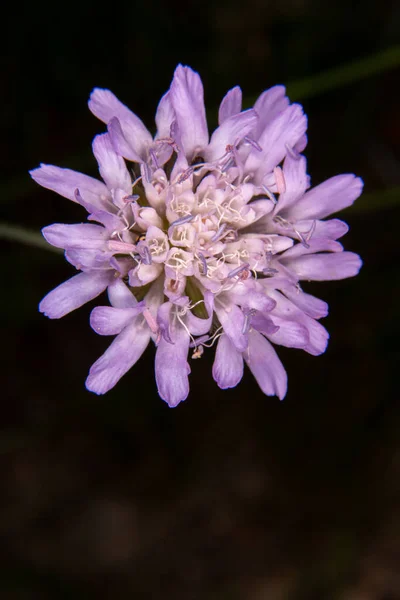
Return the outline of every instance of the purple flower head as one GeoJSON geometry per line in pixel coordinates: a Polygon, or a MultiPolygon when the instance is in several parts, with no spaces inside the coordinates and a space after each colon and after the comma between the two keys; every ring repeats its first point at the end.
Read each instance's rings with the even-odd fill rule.
{"type": "Polygon", "coordinates": [[[42,230],[48,243],[65,249],[66,259],[82,272],[49,293],[40,303],[40,310],[51,318],[59,318],[107,290],[111,306],[99,306],[91,312],[91,325],[98,334],[117,336],[106,351],[91,367],[86,388],[99,394],[107,392],[135,364],[151,340],[156,347],[155,372],[159,394],[171,407],[186,399],[189,392],[190,359],[199,359],[207,348],[217,346],[212,374],[220,389],[238,385],[246,362],[264,393],[284,398],[287,388],[287,374],[272,345],[300,348],[315,356],[325,351],[329,334],[318,321],[329,312],[326,303],[302,291],[301,281],[340,279],[356,275],[362,265],[359,256],[345,251],[337,240],[347,232],[347,225],[339,220],[325,218],[353,203],[362,191],[362,181],[353,175],[338,175],[311,189],[304,156],[307,122],[300,105],[290,104],[282,85],[263,92],[251,110],[242,110],[242,92],[237,86],[228,92],[219,105],[219,127],[210,135],[207,126],[201,78],[191,68],[178,65],[168,92],[162,97],[155,117],[157,132],[154,138],[139,119],[108,90],[94,89],[88,108],[107,125],[108,133],[96,137],[92,146],[104,183],[73,171],[44,165],[30,173],[38,183],[82,205],[88,211],[90,223],[74,225],[55,224],[42,230]],[[124,160],[135,162],[136,176],[132,180],[124,160]]]}

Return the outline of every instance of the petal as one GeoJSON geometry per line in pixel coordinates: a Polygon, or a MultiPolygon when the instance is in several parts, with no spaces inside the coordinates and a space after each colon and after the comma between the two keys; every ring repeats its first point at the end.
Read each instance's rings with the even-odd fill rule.
{"type": "Polygon", "coordinates": [[[200,318],[194,315],[190,309],[185,316],[185,323],[189,330],[192,335],[203,335],[209,332],[212,324],[213,316],[214,297],[212,293],[205,291],[204,296],[204,303],[208,316],[207,318],[200,318]]]}
{"type": "Polygon", "coordinates": [[[269,342],[259,333],[252,330],[249,334],[249,350],[244,355],[245,360],[262,391],[269,396],[277,395],[282,400],[286,394],[287,388],[287,375],[285,370],[275,351],[269,342]]]}
{"type": "Polygon", "coordinates": [[[109,200],[110,194],[105,184],[91,177],[69,169],[65,169],[51,165],[42,164],[39,168],[30,171],[30,175],[38,184],[59,194],[75,202],[79,202],[75,193],[78,188],[84,201],[100,209],[104,208],[107,210],[110,206],[109,200]]]}
{"type": "Polygon", "coordinates": [[[90,316],[90,324],[94,331],[100,335],[117,335],[127,326],[131,323],[133,319],[143,312],[145,306],[143,302],[137,304],[134,308],[117,308],[106,306],[102,306],[94,308],[90,316]]]}
{"type": "Polygon", "coordinates": [[[329,280],[338,280],[343,279],[357,275],[362,265],[362,261],[357,254],[350,252],[341,252],[330,254],[316,254],[308,255],[287,261],[286,266],[296,273],[297,277],[302,280],[314,280],[318,281],[329,280]]]}
{"type": "Polygon", "coordinates": [[[157,128],[157,133],[156,138],[169,138],[171,135],[171,125],[175,118],[175,113],[171,101],[170,92],[167,92],[161,99],[158,105],[156,113],[155,120],[157,128]]]}
{"type": "Polygon", "coordinates": [[[48,243],[56,247],[65,249],[67,248],[88,249],[100,249],[104,248],[109,235],[105,228],[97,225],[87,224],[53,224],[42,229],[42,234],[48,243]]]}
{"type": "Polygon", "coordinates": [[[205,111],[203,86],[199,75],[190,68],[179,65],[175,71],[170,90],[172,104],[176,115],[176,119],[180,134],[184,152],[188,160],[192,160],[196,155],[201,153],[208,143],[208,131],[205,111]]]}
{"type": "Polygon", "coordinates": [[[310,179],[306,172],[307,166],[307,162],[304,156],[300,156],[297,158],[287,154],[283,164],[283,173],[285,181],[285,192],[279,195],[279,200],[274,214],[287,215],[291,215],[289,207],[300,198],[302,197],[310,185],[310,179]]]}
{"type": "Polygon", "coordinates": [[[261,183],[266,174],[270,173],[282,160],[288,152],[287,147],[292,148],[298,140],[305,133],[307,126],[307,120],[300,105],[293,104],[277,116],[272,122],[268,123],[261,135],[258,142],[262,149],[261,153],[255,149],[252,149],[245,164],[245,172],[254,172],[254,183],[261,183]]]}
{"type": "Polygon", "coordinates": [[[230,301],[228,306],[223,305],[217,297],[215,307],[215,311],[222,326],[224,331],[230,339],[235,348],[242,353],[248,347],[248,335],[243,333],[245,326],[245,317],[241,309],[230,301]]]}
{"type": "Polygon", "coordinates": [[[222,335],[219,339],[216,351],[214,363],[212,369],[213,378],[221,389],[225,389],[234,387],[241,381],[243,374],[243,359],[241,353],[237,351],[229,339],[227,335],[222,335]]]}
{"type": "Polygon", "coordinates": [[[124,134],[126,138],[132,145],[132,150],[143,159],[146,154],[147,148],[152,141],[151,135],[141,120],[131,111],[125,105],[121,103],[111,91],[104,89],[95,88],[92,93],[88,104],[91,111],[94,115],[102,121],[107,124],[115,117],[119,120],[124,134]]]}
{"type": "Polygon", "coordinates": [[[113,148],[117,153],[125,158],[134,162],[143,162],[143,158],[136,148],[134,140],[130,140],[123,129],[122,122],[117,117],[113,117],[109,122],[107,126],[113,148]]]}
{"type": "Polygon", "coordinates": [[[109,300],[112,306],[116,308],[133,308],[137,306],[138,302],[135,297],[124,282],[120,279],[114,279],[111,284],[108,288],[108,294],[109,300]]]}
{"type": "Polygon", "coordinates": [[[219,125],[234,115],[240,113],[242,106],[242,92],[240,86],[236,86],[228,91],[222,100],[219,109],[218,117],[218,121],[219,125]]]}
{"type": "Polygon", "coordinates": [[[263,92],[259,97],[254,105],[254,109],[260,117],[255,132],[255,139],[258,140],[265,127],[289,106],[289,100],[286,96],[285,86],[277,85],[263,92]]]}
{"type": "Polygon", "coordinates": [[[309,334],[307,328],[303,325],[295,321],[280,318],[276,316],[273,316],[273,321],[279,328],[277,331],[267,336],[273,343],[287,347],[294,348],[305,348],[309,343],[309,334]]]}
{"type": "Polygon", "coordinates": [[[101,176],[106,183],[109,189],[122,189],[129,195],[132,191],[132,183],[131,178],[125,164],[123,158],[116,153],[112,145],[109,134],[103,134],[95,136],[93,143],[93,152],[98,163],[101,176]]]}
{"type": "Polygon", "coordinates": [[[332,219],[327,221],[315,220],[305,220],[297,221],[295,225],[297,231],[306,236],[309,231],[313,228],[312,239],[320,237],[336,240],[338,239],[347,233],[349,229],[348,225],[344,222],[338,219],[332,219]]]}
{"type": "Polygon", "coordinates": [[[97,394],[103,394],[110,390],[119,380],[137,361],[141,356],[146,348],[150,340],[150,335],[148,329],[134,322],[120,333],[105,352],[93,365],[90,370],[86,383],[87,389],[97,394]]]}
{"type": "Polygon", "coordinates": [[[104,272],[86,273],[81,273],[75,276],[63,283],[46,295],[39,305],[39,311],[43,313],[51,319],[57,319],[62,317],[98,296],[103,292],[110,283],[113,276],[109,271],[104,272]]]}
{"type": "Polygon", "coordinates": [[[363,181],[359,178],[351,174],[345,174],[332,177],[309,191],[291,208],[290,215],[292,219],[322,219],[351,205],[361,194],[363,187],[363,181]]]}
{"type": "Polygon", "coordinates": [[[174,407],[187,398],[189,391],[189,385],[188,376],[190,369],[187,359],[190,339],[184,328],[177,328],[173,337],[174,343],[170,344],[162,337],[157,348],[155,360],[155,372],[158,392],[162,399],[166,401],[170,407],[174,407]]]}
{"type": "Polygon", "coordinates": [[[226,154],[226,149],[228,145],[234,145],[249,133],[255,126],[257,122],[257,113],[251,109],[232,116],[224,121],[222,125],[216,129],[212,135],[210,142],[204,154],[205,159],[209,161],[214,161],[226,154]]]}
{"type": "Polygon", "coordinates": [[[315,297],[300,290],[295,286],[288,286],[283,288],[285,295],[299,308],[306,314],[315,319],[324,318],[328,313],[328,304],[325,302],[315,297]]]}

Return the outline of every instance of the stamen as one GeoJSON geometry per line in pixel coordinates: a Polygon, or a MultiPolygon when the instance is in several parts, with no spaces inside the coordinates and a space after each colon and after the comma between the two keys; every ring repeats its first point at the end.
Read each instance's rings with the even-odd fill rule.
{"type": "Polygon", "coordinates": [[[198,252],[197,254],[201,262],[203,269],[203,275],[207,276],[208,270],[208,266],[206,260],[204,256],[201,252],[198,252]]]}
{"type": "Polygon", "coordinates": [[[244,335],[248,333],[250,329],[251,325],[251,317],[255,315],[257,310],[253,309],[245,309],[244,311],[243,309],[244,316],[245,318],[241,333],[244,335]]]}
{"type": "Polygon", "coordinates": [[[199,359],[203,355],[204,351],[203,345],[202,347],[201,345],[196,348],[195,349],[192,355],[192,359],[199,359]]]}
{"type": "Polygon", "coordinates": [[[152,173],[150,168],[148,164],[147,163],[143,163],[143,168],[146,180],[149,183],[151,183],[152,177],[152,173]]]}
{"type": "Polygon", "coordinates": [[[264,185],[261,186],[261,187],[263,191],[265,191],[266,194],[271,201],[275,204],[277,204],[277,200],[274,194],[264,185]]]}
{"type": "Polygon", "coordinates": [[[139,254],[142,260],[145,265],[149,265],[152,264],[152,257],[149,249],[146,243],[142,240],[138,243],[137,247],[137,251],[139,254]]]}
{"type": "Polygon", "coordinates": [[[284,193],[286,190],[286,183],[283,171],[282,170],[279,166],[278,166],[274,168],[274,175],[279,195],[280,194],[284,193]]]}
{"type": "Polygon", "coordinates": [[[301,156],[302,155],[293,148],[291,148],[286,142],[285,146],[289,155],[294,159],[296,160],[300,160],[301,156]]]}
{"type": "Polygon", "coordinates": [[[178,180],[177,178],[177,183],[182,183],[188,179],[193,173],[194,171],[193,167],[189,167],[189,168],[179,175],[178,180]]]}
{"type": "Polygon", "coordinates": [[[159,328],[156,320],[153,316],[148,308],[146,307],[143,311],[143,316],[145,319],[151,331],[155,334],[157,334],[159,330],[159,328]]]}
{"type": "Polygon", "coordinates": [[[153,148],[151,148],[149,152],[150,155],[156,168],[157,169],[161,168],[160,167],[156,154],[153,148]]]}
{"type": "Polygon", "coordinates": [[[191,215],[187,215],[187,216],[181,218],[171,223],[169,229],[170,229],[177,226],[185,224],[193,220],[195,216],[191,215]]]}
{"type": "Polygon", "coordinates": [[[244,271],[249,269],[249,265],[248,263],[244,263],[244,264],[234,269],[228,273],[227,277],[230,278],[234,277],[241,274],[244,271]]]}
{"type": "Polygon", "coordinates": [[[310,240],[315,230],[316,226],[316,220],[313,220],[313,222],[311,226],[309,231],[306,233],[305,240],[307,242],[310,240]]]}
{"type": "Polygon", "coordinates": [[[138,195],[126,195],[128,196],[124,196],[122,199],[126,204],[135,202],[141,197],[138,195]]]}

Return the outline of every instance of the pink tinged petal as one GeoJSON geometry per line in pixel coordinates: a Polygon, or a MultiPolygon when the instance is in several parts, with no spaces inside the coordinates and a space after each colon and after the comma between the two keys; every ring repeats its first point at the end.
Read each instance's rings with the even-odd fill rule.
{"type": "Polygon", "coordinates": [[[87,224],[75,224],[71,225],[61,224],[53,224],[42,229],[42,233],[47,242],[56,247],[65,249],[69,248],[84,249],[88,250],[93,249],[100,249],[104,248],[109,235],[105,228],[97,225],[87,224]]]}
{"type": "Polygon", "coordinates": [[[150,335],[148,329],[139,324],[135,321],[121,332],[106,351],[93,365],[90,370],[86,383],[87,389],[97,394],[103,394],[110,390],[120,379],[137,361],[141,356],[146,348],[150,340],[150,335]]]}
{"type": "Polygon", "coordinates": [[[116,308],[134,308],[137,306],[138,302],[132,293],[126,285],[121,279],[115,279],[108,288],[108,295],[111,305],[116,308]]]}
{"type": "Polygon", "coordinates": [[[131,323],[133,319],[143,312],[145,306],[143,302],[137,304],[134,308],[117,308],[106,306],[102,306],[94,308],[90,316],[90,324],[94,331],[100,335],[117,335],[127,326],[131,323]]]}
{"type": "Polygon", "coordinates": [[[51,319],[57,319],[62,317],[93,299],[102,293],[111,282],[113,277],[113,273],[109,271],[101,272],[81,273],[75,276],[63,283],[46,295],[39,305],[39,311],[43,313],[51,319]]]}
{"type": "Polygon", "coordinates": [[[237,351],[229,339],[228,335],[222,335],[219,339],[215,355],[215,359],[212,369],[213,378],[221,389],[226,389],[234,387],[241,381],[243,374],[243,359],[241,353],[237,351]]]}
{"type": "Polygon", "coordinates": [[[220,126],[223,123],[228,119],[233,116],[241,112],[242,106],[242,92],[240,86],[236,86],[228,91],[222,100],[219,109],[218,118],[218,122],[220,126]]]}
{"type": "Polygon", "coordinates": [[[88,104],[91,111],[94,115],[102,121],[107,124],[115,117],[120,121],[123,133],[128,141],[132,143],[132,150],[138,155],[144,158],[148,147],[152,142],[152,138],[149,132],[141,120],[131,111],[125,105],[121,103],[111,91],[104,89],[95,88],[92,93],[88,104]]]}
{"type": "Polygon", "coordinates": [[[147,284],[153,281],[161,274],[162,270],[162,265],[153,263],[154,264],[147,265],[142,263],[134,269],[129,272],[129,285],[133,287],[139,287],[147,284]]]}
{"type": "Polygon", "coordinates": [[[278,203],[276,208],[275,213],[291,215],[291,212],[286,210],[297,200],[302,197],[310,185],[310,179],[306,172],[307,164],[305,157],[301,156],[295,158],[289,154],[285,158],[283,165],[283,173],[285,180],[286,188],[284,193],[280,194],[278,203]]]}
{"type": "Polygon", "coordinates": [[[134,140],[129,139],[123,129],[122,124],[117,117],[113,117],[110,121],[107,126],[113,148],[117,153],[125,158],[134,162],[143,162],[143,158],[136,149],[134,140]]]}
{"type": "Polygon", "coordinates": [[[209,138],[205,111],[203,86],[199,75],[190,68],[179,65],[175,71],[173,80],[170,88],[171,100],[176,116],[177,125],[181,136],[181,141],[186,157],[191,161],[196,155],[200,154],[207,145],[209,138]]]}
{"type": "Polygon", "coordinates": [[[124,162],[123,158],[116,153],[112,145],[109,134],[102,134],[95,137],[92,145],[94,155],[98,163],[101,176],[106,183],[109,189],[119,189],[124,190],[129,195],[132,190],[132,183],[131,178],[124,162]]]}
{"type": "Polygon", "coordinates": [[[345,174],[336,176],[331,178],[307,192],[291,209],[290,216],[293,219],[322,219],[351,205],[361,194],[363,187],[363,181],[359,178],[351,174],[345,174]]]}
{"type": "Polygon", "coordinates": [[[238,141],[244,138],[255,126],[257,122],[257,113],[251,109],[232,116],[225,120],[222,125],[215,130],[211,137],[210,143],[204,153],[206,160],[213,161],[224,156],[228,145],[236,145],[238,141]]]}
{"type": "Polygon", "coordinates": [[[293,259],[286,263],[288,268],[295,272],[298,278],[302,280],[314,280],[318,281],[329,280],[338,280],[343,279],[357,275],[362,265],[362,261],[357,254],[350,252],[342,252],[333,254],[313,254],[293,259]]]}
{"type": "Polygon", "coordinates": [[[287,375],[285,370],[275,351],[269,342],[259,333],[252,330],[249,334],[249,347],[248,352],[244,353],[245,360],[262,391],[269,396],[277,396],[282,400],[286,394],[287,388],[287,375]]]}
{"type": "Polygon", "coordinates": [[[262,149],[262,153],[254,149],[250,153],[245,165],[245,172],[254,172],[254,183],[261,183],[264,177],[273,170],[276,165],[279,164],[288,152],[287,147],[291,148],[305,132],[307,127],[307,120],[300,105],[293,104],[277,116],[272,122],[268,123],[261,135],[258,142],[262,149]]]}
{"type": "Polygon", "coordinates": [[[245,351],[248,345],[248,335],[242,332],[245,330],[245,317],[241,309],[236,305],[231,303],[230,306],[226,307],[217,299],[214,309],[226,335],[227,335],[236,349],[241,352],[245,351]]]}
{"type": "Polygon", "coordinates": [[[51,190],[72,201],[78,203],[79,199],[75,191],[78,189],[82,198],[84,203],[88,203],[99,209],[106,208],[110,208],[110,193],[105,184],[93,178],[75,171],[58,167],[51,165],[42,164],[39,168],[29,171],[32,178],[41,186],[51,190]]]}
{"type": "Polygon", "coordinates": [[[187,398],[189,391],[189,385],[188,376],[190,369],[187,359],[190,339],[184,328],[177,328],[173,336],[173,344],[169,343],[162,337],[157,348],[155,360],[155,373],[158,392],[162,399],[166,401],[170,407],[174,407],[187,398]]]}
{"type": "Polygon", "coordinates": [[[307,328],[303,325],[297,322],[273,316],[274,323],[280,328],[277,331],[267,336],[273,343],[287,347],[294,348],[305,348],[309,343],[310,337],[307,328]]]}
{"type": "Polygon", "coordinates": [[[285,86],[277,85],[262,93],[257,100],[254,106],[254,109],[259,116],[259,121],[255,133],[255,137],[258,141],[260,135],[268,124],[272,121],[289,106],[289,100],[286,96],[285,86]]]}

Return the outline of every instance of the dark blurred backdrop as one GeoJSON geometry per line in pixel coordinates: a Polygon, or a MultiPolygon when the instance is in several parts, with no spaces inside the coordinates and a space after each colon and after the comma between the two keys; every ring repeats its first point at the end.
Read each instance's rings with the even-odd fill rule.
{"type": "Polygon", "coordinates": [[[400,408],[398,395],[400,166],[399,63],[400,5],[393,0],[325,3],[309,0],[197,2],[170,1],[99,4],[81,2],[15,4],[2,28],[2,51],[1,222],[3,283],[2,303],[2,365],[4,369],[0,425],[0,539],[0,596],[2,600],[140,598],[229,600],[395,600],[400,598],[400,408]],[[87,111],[87,97],[94,86],[109,88],[151,127],[158,100],[168,87],[177,62],[190,65],[202,75],[210,123],[215,125],[219,101],[228,89],[239,83],[249,104],[266,88],[277,83],[287,84],[292,99],[302,102],[309,117],[308,166],[314,184],[340,172],[355,172],[365,180],[365,193],[352,209],[339,215],[352,226],[343,244],[361,255],[365,264],[357,279],[303,287],[329,302],[332,311],[324,323],[332,335],[327,353],[318,359],[295,350],[278,349],[289,375],[289,392],[284,402],[264,397],[248,372],[237,389],[221,392],[211,378],[212,352],[192,364],[190,398],[173,411],[157,396],[153,372],[154,351],[150,347],[138,365],[106,397],[95,397],[83,388],[88,368],[110,343],[89,329],[90,304],[59,321],[50,321],[37,313],[37,304],[47,292],[74,273],[60,254],[16,241],[16,225],[36,232],[51,222],[79,222],[85,218],[80,208],[33,183],[26,172],[44,162],[97,174],[90,141],[104,127],[87,111]]]}

